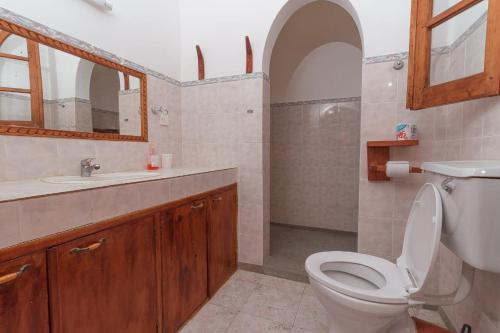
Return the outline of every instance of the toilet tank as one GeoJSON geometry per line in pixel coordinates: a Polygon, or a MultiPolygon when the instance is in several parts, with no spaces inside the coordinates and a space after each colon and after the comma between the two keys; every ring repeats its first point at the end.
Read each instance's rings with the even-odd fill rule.
{"type": "Polygon", "coordinates": [[[443,220],[442,241],[452,251],[470,265],[478,269],[492,272],[500,273],[500,161],[454,161],[450,162],[424,162],[421,167],[424,171],[427,182],[435,184],[441,195],[443,206],[443,220]]]}

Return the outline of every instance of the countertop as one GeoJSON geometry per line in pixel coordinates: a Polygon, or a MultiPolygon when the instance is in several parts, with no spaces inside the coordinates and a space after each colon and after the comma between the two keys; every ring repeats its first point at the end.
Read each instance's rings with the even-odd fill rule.
{"type": "Polygon", "coordinates": [[[185,168],[161,169],[153,172],[161,175],[147,178],[122,180],[102,181],[97,181],[92,183],[80,184],[54,184],[45,182],[40,179],[16,181],[0,182],[0,203],[31,198],[81,191],[114,186],[122,185],[155,181],[193,175],[233,169],[237,168],[233,166],[225,167],[211,167],[185,168]]]}

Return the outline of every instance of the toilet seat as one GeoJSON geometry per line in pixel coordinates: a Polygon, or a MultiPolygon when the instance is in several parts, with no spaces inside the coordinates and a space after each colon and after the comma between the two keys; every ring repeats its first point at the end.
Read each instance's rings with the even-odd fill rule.
{"type": "Polygon", "coordinates": [[[407,287],[411,283],[398,266],[387,260],[373,256],[359,253],[349,252],[324,252],[311,255],[306,261],[306,269],[310,277],[319,283],[331,289],[351,297],[373,302],[392,304],[408,304],[408,296],[407,287]],[[349,283],[333,277],[327,273],[330,268],[334,268],[338,272],[344,272],[354,278],[364,280],[371,284],[376,288],[370,289],[360,287],[354,283],[349,283]]]}
{"type": "Polygon", "coordinates": [[[365,254],[350,252],[324,252],[314,254],[307,258],[305,265],[306,270],[310,277],[322,285],[335,291],[354,298],[372,302],[388,304],[408,304],[411,300],[411,295],[419,292],[425,284],[436,260],[440,242],[442,222],[442,205],[441,198],[437,189],[433,184],[424,184],[418,193],[413,203],[407,223],[404,240],[402,253],[396,264],[381,258],[365,254]]]}

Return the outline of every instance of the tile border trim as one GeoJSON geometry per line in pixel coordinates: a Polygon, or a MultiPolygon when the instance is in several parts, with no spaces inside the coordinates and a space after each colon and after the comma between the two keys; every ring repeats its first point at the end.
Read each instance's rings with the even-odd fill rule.
{"type": "Polygon", "coordinates": [[[195,86],[212,84],[237,81],[260,78],[264,80],[269,82],[269,77],[266,73],[262,72],[256,72],[256,73],[236,75],[205,79],[205,80],[186,81],[181,83],[181,87],[190,87],[195,86]]]}
{"type": "MultiPolygon", "coordinates": [[[[451,44],[449,46],[437,47],[432,49],[432,54],[435,55],[446,54],[456,49],[472,35],[481,25],[487,21],[487,14],[484,14],[480,17],[463,33],[451,44]]],[[[403,52],[397,53],[371,57],[367,57],[363,59],[363,64],[374,64],[378,63],[389,62],[399,60],[406,60],[409,56],[409,52],[403,52]]]]}
{"type": "MultiPolygon", "coordinates": [[[[55,104],[73,102],[77,102],[91,104],[90,100],[77,97],[67,97],[69,98],[53,99],[43,99],[43,103],[46,104],[55,104]]],[[[17,95],[13,93],[7,92],[0,92],[0,98],[2,97],[9,98],[14,100],[23,101],[30,101],[31,97],[21,95],[17,95]]]]}
{"type": "Polygon", "coordinates": [[[399,52],[401,53],[396,53],[364,58],[363,60],[363,64],[374,64],[388,62],[400,60],[404,60],[408,59],[409,55],[409,52],[399,52]]]}
{"type": "Polygon", "coordinates": [[[301,106],[305,105],[326,104],[334,104],[338,103],[355,102],[359,102],[361,101],[361,97],[346,97],[342,98],[322,99],[317,100],[299,101],[295,102],[273,103],[272,102],[271,107],[282,107],[301,106]]]}

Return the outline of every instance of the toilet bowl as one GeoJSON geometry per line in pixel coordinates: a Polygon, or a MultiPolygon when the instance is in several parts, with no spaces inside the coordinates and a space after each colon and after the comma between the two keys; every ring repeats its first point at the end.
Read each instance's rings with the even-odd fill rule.
{"type": "Polygon", "coordinates": [[[416,331],[407,311],[409,306],[422,303],[411,298],[415,295],[419,295],[420,290],[424,287],[437,257],[440,242],[442,223],[442,202],[438,189],[431,183],[423,185],[415,199],[407,222],[402,253],[395,264],[387,260],[366,254],[347,252],[323,252],[314,254],[307,258],[305,265],[313,291],[330,315],[330,333],[411,333],[416,331]]]}

